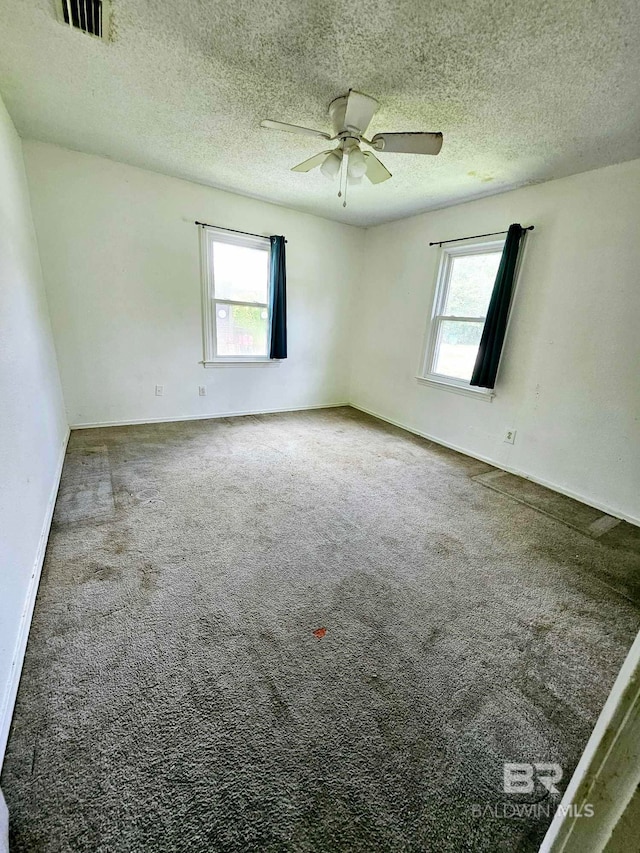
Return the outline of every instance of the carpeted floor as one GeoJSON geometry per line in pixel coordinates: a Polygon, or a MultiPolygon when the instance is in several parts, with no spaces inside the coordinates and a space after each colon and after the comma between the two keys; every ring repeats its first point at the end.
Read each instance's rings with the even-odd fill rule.
{"type": "Polygon", "coordinates": [[[559,762],[568,781],[640,622],[634,595],[640,573],[637,530],[617,527],[593,538],[473,478],[493,469],[347,409],[83,431],[72,434],[1,782],[11,812],[13,851],[190,851],[475,851],[521,853],[537,850],[556,803],[539,783],[532,795],[503,793],[503,762],[559,762]],[[540,805],[519,819],[503,806],[540,805]]]}

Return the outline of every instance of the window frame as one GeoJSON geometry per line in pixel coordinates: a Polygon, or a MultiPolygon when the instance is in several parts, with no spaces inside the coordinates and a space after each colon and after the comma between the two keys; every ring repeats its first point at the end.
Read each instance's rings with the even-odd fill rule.
{"type": "Polygon", "coordinates": [[[217,302],[232,305],[264,308],[268,311],[267,326],[267,352],[271,338],[272,316],[272,283],[269,275],[267,285],[267,303],[250,302],[238,300],[216,298],[212,248],[212,243],[219,242],[254,249],[267,251],[267,269],[270,269],[271,243],[269,238],[240,233],[212,226],[201,226],[201,233],[202,322],[203,326],[203,365],[208,366],[231,364],[275,364],[278,360],[271,359],[269,355],[219,355],[217,351],[216,306],[217,302]]]}
{"type": "Polygon", "coordinates": [[[472,322],[485,324],[486,316],[478,317],[451,315],[445,314],[444,310],[449,292],[452,271],[455,258],[473,255],[502,252],[506,239],[468,243],[452,247],[441,247],[434,295],[431,312],[426,334],[420,374],[415,378],[424,383],[489,401],[495,396],[494,390],[471,386],[469,381],[435,372],[435,363],[440,330],[443,321],[472,322]]]}

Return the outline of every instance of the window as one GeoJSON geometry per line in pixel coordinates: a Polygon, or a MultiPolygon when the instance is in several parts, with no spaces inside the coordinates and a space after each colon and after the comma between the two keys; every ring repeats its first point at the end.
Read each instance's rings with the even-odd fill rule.
{"type": "Polygon", "coordinates": [[[428,335],[423,370],[421,378],[431,382],[490,397],[486,390],[473,387],[469,384],[475,363],[487,311],[501,258],[504,240],[442,249],[442,253],[431,322],[428,335]]]}
{"type": "Polygon", "coordinates": [[[270,335],[270,242],[268,238],[255,237],[203,226],[201,236],[202,242],[204,345],[204,364],[216,362],[269,361],[270,335]]]}

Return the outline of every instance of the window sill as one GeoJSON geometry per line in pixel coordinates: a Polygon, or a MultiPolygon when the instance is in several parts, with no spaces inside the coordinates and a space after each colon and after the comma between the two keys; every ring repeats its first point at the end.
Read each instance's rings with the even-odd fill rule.
{"type": "Polygon", "coordinates": [[[253,359],[249,358],[240,359],[231,359],[219,359],[211,361],[201,361],[200,363],[206,368],[226,366],[231,366],[235,367],[242,366],[252,366],[254,367],[258,365],[265,366],[275,366],[281,363],[282,359],[257,358],[253,359]]]}
{"type": "Polygon", "coordinates": [[[419,383],[482,400],[486,402],[491,402],[496,393],[489,389],[484,389],[473,387],[467,384],[457,383],[453,381],[449,381],[444,378],[438,378],[434,376],[427,377],[417,376],[416,378],[419,383]]]}

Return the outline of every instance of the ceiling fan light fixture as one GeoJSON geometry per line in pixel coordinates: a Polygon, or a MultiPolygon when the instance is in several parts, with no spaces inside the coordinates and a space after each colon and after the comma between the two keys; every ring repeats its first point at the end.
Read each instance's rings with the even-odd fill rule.
{"type": "Polygon", "coordinates": [[[334,179],[340,171],[342,158],[336,151],[332,151],[327,156],[321,166],[320,169],[323,175],[329,179],[334,179]]]}
{"type": "Polygon", "coordinates": [[[357,180],[363,177],[366,171],[366,160],[360,148],[354,147],[350,153],[348,167],[348,176],[353,179],[357,180]]]}

